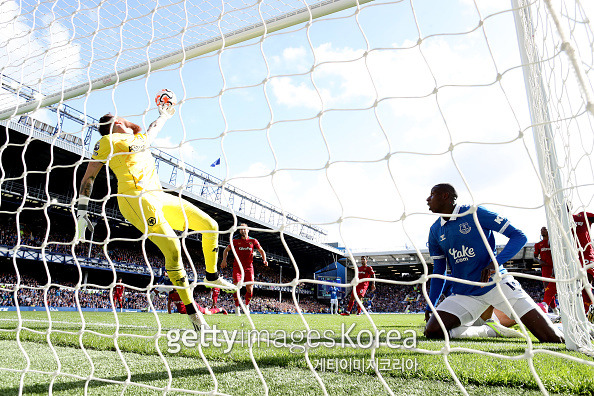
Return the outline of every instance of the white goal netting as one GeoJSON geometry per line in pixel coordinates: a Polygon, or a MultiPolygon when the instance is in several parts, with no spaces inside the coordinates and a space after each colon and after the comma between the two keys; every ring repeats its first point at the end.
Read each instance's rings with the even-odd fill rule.
{"type": "MultiPolygon", "coordinates": [[[[0,2],[0,256],[0,323],[0,342],[7,351],[0,365],[7,378],[0,388],[13,393],[106,393],[341,394],[378,391],[391,394],[482,393],[527,385],[535,392],[592,392],[592,335],[582,298],[593,298],[587,272],[594,264],[581,265],[587,248],[576,243],[573,214],[594,211],[594,86],[594,7],[582,1],[391,1],[375,0],[117,1],[24,1],[0,2]],[[94,231],[88,230],[85,243],[73,244],[80,182],[98,140],[98,118],[109,112],[146,128],[159,116],[153,96],[164,87],[177,93],[176,112],[150,147],[164,189],[194,203],[219,222],[219,249],[226,248],[245,223],[267,253],[268,267],[257,254],[251,312],[289,313],[294,315],[249,315],[242,290],[239,319],[233,315],[234,299],[221,292],[219,305],[231,314],[205,317],[211,326],[224,330],[206,344],[182,338],[192,326],[184,316],[167,314],[169,286],[160,284],[165,261],[158,249],[119,214],[114,175],[102,168],[88,208],[94,231]],[[520,323],[525,339],[496,343],[424,340],[422,317],[433,267],[426,248],[428,229],[437,217],[427,210],[426,199],[433,185],[446,182],[457,186],[460,204],[482,205],[506,217],[535,243],[544,224],[549,228],[565,347],[538,344],[520,323]],[[362,307],[362,318],[309,314],[330,312],[326,291],[335,284],[345,308],[352,288],[363,283],[356,268],[362,254],[368,254],[376,275],[376,293],[354,302],[362,307]],[[121,285],[126,286],[123,304],[113,295],[121,285]],[[571,367],[560,374],[553,369],[562,363],[571,367]],[[371,315],[371,311],[418,315],[371,315]],[[488,373],[491,366],[500,367],[501,374],[488,373]]],[[[192,292],[197,303],[208,309],[213,297],[201,284],[205,275],[201,229],[178,233],[192,292]]],[[[504,266],[528,289],[541,289],[543,279],[532,267],[531,244],[504,266]]],[[[220,273],[229,279],[232,270],[219,264],[220,273]]]]}

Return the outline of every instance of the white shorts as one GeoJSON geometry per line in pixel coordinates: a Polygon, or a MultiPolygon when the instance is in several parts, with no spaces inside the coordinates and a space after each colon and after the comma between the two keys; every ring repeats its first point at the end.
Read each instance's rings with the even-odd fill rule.
{"type": "Polygon", "coordinates": [[[338,304],[338,299],[331,299],[330,302],[332,304],[338,304]]]}
{"type": "Polygon", "coordinates": [[[485,294],[477,296],[461,295],[452,295],[448,297],[440,304],[436,307],[437,311],[443,311],[457,316],[462,324],[472,323],[491,305],[513,319],[512,313],[505,301],[506,298],[513,309],[520,318],[533,309],[540,309],[532,299],[522,288],[520,284],[511,275],[507,275],[502,278],[501,285],[503,296],[496,287],[485,294]]]}

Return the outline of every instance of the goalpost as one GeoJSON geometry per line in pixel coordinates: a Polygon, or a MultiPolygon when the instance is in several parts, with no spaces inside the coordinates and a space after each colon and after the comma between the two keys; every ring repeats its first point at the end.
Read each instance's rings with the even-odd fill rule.
{"type": "MultiPolygon", "coordinates": [[[[593,356],[592,329],[583,309],[582,291],[594,300],[586,272],[594,263],[581,264],[585,247],[577,244],[572,214],[590,211],[594,202],[594,14],[588,15],[583,0],[513,0],[506,6],[478,1],[430,4],[412,0],[323,0],[124,1],[69,2],[5,1],[0,8],[0,125],[25,131],[31,136],[20,146],[25,150],[35,139],[47,142],[53,147],[67,148],[58,135],[75,136],[84,142],[93,132],[90,123],[109,110],[147,125],[156,115],[152,96],[160,88],[173,89],[181,103],[167,128],[182,131],[170,139],[164,131],[156,147],[175,152],[186,161],[198,160],[192,145],[197,144],[221,156],[225,172],[219,187],[235,185],[278,202],[283,211],[273,220],[264,219],[280,237],[297,275],[291,283],[266,283],[291,289],[294,306],[307,331],[312,331],[296,296],[297,285],[335,284],[299,276],[299,264],[293,258],[284,238],[300,220],[287,214],[296,208],[319,215],[314,226],[333,228],[352,266],[359,236],[354,228],[385,235],[397,229],[397,236],[414,247],[425,270],[414,282],[378,277],[377,284],[396,286],[429,283],[431,272],[423,256],[428,226],[435,218],[420,204],[433,184],[444,181],[457,185],[473,205],[491,205],[508,212],[511,222],[527,232],[546,223],[550,236],[566,349],[593,356]],[[80,109],[84,127],[73,130],[44,128],[63,112],[66,105],[80,109]],[[351,184],[378,187],[376,195],[356,202],[351,184]],[[237,145],[264,158],[245,170],[237,145]],[[485,179],[498,179],[519,184],[486,186],[485,179]],[[297,199],[304,181],[315,186],[297,199]],[[41,112],[51,107],[58,116],[41,112]],[[317,178],[302,175],[321,172],[317,178]]],[[[468,348],[458,348],[449,341],[438,351],[415,346],[412,353],[442,356],[452,379],[465,395],[467,391],[447,359],[452,351],[527,361],[540,391],[547,392],[533,364],[534,354],[548,354],[592,366],[589,358],[536,347],[529,341],[524,355],[512,357],[468,348]]],[[[160,343],[165,335],[154,309],[157,333],[150,336],[123,334],[154,344],[156,357],[166,366],[168,383],[160,388],[133,381],[118,341],[120,325],[115,314],[115,349],[126,370],[126,380],[97,379],[155,390],[200,393],[192,389],[172,389],[172,373],[160,343]]],[[[93,376],[65,374],[52,344],[52,321],[48,311],[47,341],[58,362],[58,370],[42,374],[67,375],[85,382],[85,393],[93,376]]],[[[23,371],[0,366],[0,371],[17,372],[23,377],[30,372],[30,357],[21,345],[20,332],[28,325],[19,312],[15,339],[28,364],[23,371]]],[[[306,347],[304,354],[307,366],[323,394],[328,394],[327,385],[306,347]]],[[[269,393],[268,381],[249,346],[250,358],[265,394],[269,393]]],[[[84,319],[80,332],[56,331],[79,336],[82,353],[93,363],[82,339],[88,331],[84,319]]],[[[371,368],[388,394],[396,393],[377,365],[371,368]]],[[[200,354],[217,395],[220,387],[202,348],[200,354]]],[[[185,177],[181,184],[169,183],[180,196],[192,181],[185,177]]],[[[27,196],[27,166],[23,164],[25,185],[22,205],[14,214],[18,220],[27,196]]],[[[19,180],[1,169],[0,186],[19,180]]],[[[91,153],[79,148],[80,160],[72,168],[86,164],[91,153]]],[[[44,214],[52,204],[50,191],[45,192],[44,214]]],[[[519,279],[544,280],[537,275],[513,274],[519,279]]],[[[365,314],[376,335],[380,333],[372,316],[365,314]]],[[[361,281],[357,276],[343,287],[354,287],[361,281]]],[[[371,360],[387,341],[371,349],[371,360]]],[[[50,165],[48,175],[65,165],[50,165]]],[[[236,220],[241,214],[228,202],[236,220]]]]}
{"type": "MultiPolygon", "coordinates": [[[[38,91],[42,94],[23,104],[4,109],[0,115],[0,119],[18,115],[84,95],[89,92],[114,85],[205,54],[283,29],[368,2],[373,0],[327,0],[317,2],[305,7],[298,1],[286,2],[272,12],[273,17],[230,31],[234,25],[248,22],[252,19],[265,18],[268,13],[262,9],[262,3],[256,3],[258,9],[251,11],[256,15],[248,15],[250,19],[237,21],[234,14],[242,11],[241,2],[223,2],[220,6],[220,20],[224,16],[231,20],[224,24],[201,19],[202,15],[191,15],[190,4],[185,5],[183,1],[173,2],[168,6],[161,6],[157,3],[153,9],[146,8],[147,14],[134,18],[130,21],[123,20],[120,28],[114,25],[111,29],[119,28],[123,29],[127,23],[133,24],[136,18],[152,24],[150,31],[140,32],[138,39],[148,39],[146,56],[147,60],[142,63],[138,53],[127,54],[125,50],[111,55],[106,47],[102,51],[114,57],[117,63],[122,58],[128,66],[123,68],[119,65],[109,65],[110,58],[100,60],[105,71],[117,69],[113,72],[103,75],[76,76],[74,69],[67,66],[62,70],[63,77],[56,75],[50,76],[47,82],[40,79],[38,91]],[[172,15],[161,20],[160,12],[170,13],[169,8],[177,8],[182,12],[182,3],[187,20],[172,15]],[[203,37],[207,38],[167,53],[169,46],[178,47],[188,41],[203,37]],[[157,51],[149,55],[148,48],[157,46],[157,51]],[[65,82],[66,77],[79,77],[65,82]]],[[[75,38],[57,43],[57,49],[72,42],[85,41],[75,38]]],[[[7,48],[11,48],[11,41],[20,39],[10,37],[7,41],[7,48]]],[[[13,65],[9,64],[5,67],[11,75],[13,65]]],[[[97,9],[98,15],[105,6],[100,3],[97,9]]],[[[103,29],[99,29],[93,33],[94,38],[103,29]]],[[[76,9],[71,15],[73,19],[78,14],[76,9]]],[[[52,31],[53,22],[49,24],[50,36],[52,31]]],[[[123,50],[123,36],[119,47],[123,50]]],[[[107,41],[103,43],[111,46],[115,44],[107,41]]],[[[218,5],[213,2],[212,7],[216,10],[218,5]]],[[[243,6],[249,10],[250,6],[243,6]]]]}
{"type": "Polygon", "coordinates": [[[579,49],[573,40],[584,39],[580,36],[568,37],[566,30],[573,27],[563,24],[563,18],[568,19],[567,8],[558,6],[558,2],[547,0],[534,11],[529,2],[513,0],[518,39],[530,109],[546,212],[559,298],[561,316],[563,320],[567,347],[574,350],[580,350],[590,355],[594,354],[592,343],[592,328],[585,315],[581,298],[584,289],[592,299],[588,277],[580,262],[579,252],[575,247],[580,245],[574,236],[570,211],[575,185],[582,176],[579,172],[579,166],[574,162],[579,154],[577,147],[572,147],[567,139],[583,125],[586,133],[592,133],[591,117],[594,113],[592,85],[585,72],[579,49]],[[571,106],[572,98],[568,96],[581,94],[582,102],[578,117],[553,101],[551,88],[560,83],[557,79],[562,79],[564,87],[567,91],[567,104],[571,106]],[[567,68],[564,74],[554,72],[549,61],[543,63],[542,59],[563,52],[567,57],[557,59],[557,70],[563,65],[567,68]],[[555,29],[558,36],[556,41],[547,40],[538,24],[546,25],[555,29]],[[566,152],[560,158],[557,147],[566,152]],[[581,119],[571,125],[578,118],[585,118],[583,124],[581,119]],[[574,84],[569,81],[573,76],[574,84]],[[567,152],[573,148],[574,152],[567,152]]]}

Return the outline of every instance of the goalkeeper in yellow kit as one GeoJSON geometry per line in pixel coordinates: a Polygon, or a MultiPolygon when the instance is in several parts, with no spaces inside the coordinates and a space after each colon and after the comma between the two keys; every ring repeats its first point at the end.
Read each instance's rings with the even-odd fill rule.
{"type": "Polygon", "coordinates": [[[118,205],[123,216],[157,245],[165,257],[165,266],[173,285],[179,287],[178,292],[196,329],[207,325],[202,315],[196,307],[189,286],[186,273],[182,263],[180,242],[174,230],[198,230],[202,232],[202,244],[206,269],[206,282],[213,286],[231,290],[235,289],[234,285],[219,277],[217,270],[218,246],[218,223],[207,214],[179,196],[167,194],[162,189],[157,172],[154,159],[149,149],[152,142],[165,123],[175,112],[174,108],[169,106],[159,106],[160,115],[149,127],[146,133],[141,133],[141,127],[123,118],[107,114],[100,118],[99,131],[102,137],[95,146],[92,158],[97,161],[90,161],[81,182],[77,211],[77,242],[84,239],[86,229],[90,224],[87,214],[88,204],[94,181],[103,165],[107,163],[118,179],[118,205]]]}

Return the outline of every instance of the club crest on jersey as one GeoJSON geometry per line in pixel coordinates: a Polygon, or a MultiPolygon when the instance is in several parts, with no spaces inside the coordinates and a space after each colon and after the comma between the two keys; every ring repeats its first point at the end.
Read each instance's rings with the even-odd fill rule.
{"type": "Polygon", "coordinates": [[[460,229],[459,229],[462,234],[468,234],[471,230],[472,229],[467,222],[460,224],[460,229]]]}

